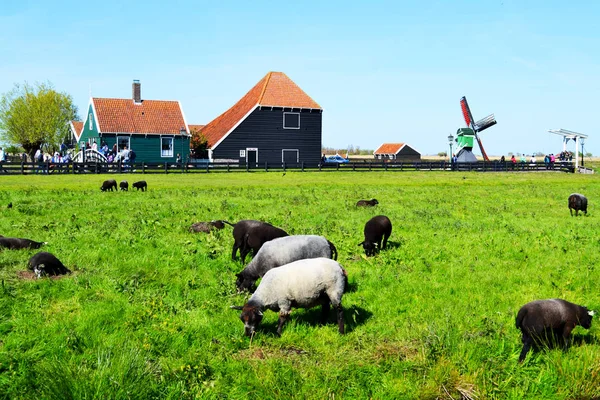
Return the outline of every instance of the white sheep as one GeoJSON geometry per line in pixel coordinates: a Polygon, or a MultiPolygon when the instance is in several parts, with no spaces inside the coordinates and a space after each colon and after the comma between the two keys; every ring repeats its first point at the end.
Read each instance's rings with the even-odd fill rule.
{"type": "Polygon", "coordinates": [[[244,306],[230,306],[234,309],[242,310],[240,317],[245,327],[245,334],[250,337],[254,334],[263,317],[263,309],[269,309],[279,312],[277,334],[281,336],[281,329],[289,316],[292,307],[299,308],[310,308],[322,304],[323,322],[327,320],[330,304],[337,308],[338,327],[340,334],[344,334],[343,308],[341,303],[347,280],[346,272],[338,262],[327,258],[315,258],[296,261],[277,268],[272,269],[265,274],[260,284],[255,292],[244,306]]]}
{"type": "Polygon", "coordinates": [[[256,280],[265,275],[267,271],[298,260],[323,257],[337,259],[337,251],[334,245],[323,236],[311,235],[294,235],[274,239],[265,243],[252,260],[240,273],[236,274],[236,287],[240,290],[250,290],[256,281],[256,280]]]}

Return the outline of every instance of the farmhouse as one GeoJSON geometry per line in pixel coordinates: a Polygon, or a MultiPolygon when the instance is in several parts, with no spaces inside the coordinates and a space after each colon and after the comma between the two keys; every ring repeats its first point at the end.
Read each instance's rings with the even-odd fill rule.
{"type": "MultiPolygon", "coordinates": [[[[181,155],[182,160],[187,160],[189,156],[190,142],[190,133],[179,101],[147,100],[141,99],[141,83],[135,79],[132,86],[132,99],[102,98],[91,98],[86,117],[78,141],[80,147],[96,142],[99,149],[104,142],[111,150],[116,143],[119,152],[125,148],[134,150],[136,154],[136,162],[172,162],[176,160],[177,154],[181,155]]],[[[77,129],[74,123],[72,129],[77,129]]]]}
{"type": "Polygon", "coordinates": [[[266,163],[303,163],[316,166],[320,160],[322,133],[322,108],[286,75],[281,72],[269,72],[233,106],[202,128],[202,133],[208,141],[209,152],[208,156],[210,160],[235,162],[257,166],[266,163]]]}
{"type": "Polygon", "coordinates": [[[373,153],[375,159],[387,159],[401,161],[420,161],[421,157],[421,154],[406,143],[384,143],[373,153]]]}
{"type": "Polygon", "coordinates": [[[76,121],[74,120],[69,122],[69,126],[72,134],[71,142],[76,144],[79,140],[83,126],[83,122],[81,121],[76,121]]]}

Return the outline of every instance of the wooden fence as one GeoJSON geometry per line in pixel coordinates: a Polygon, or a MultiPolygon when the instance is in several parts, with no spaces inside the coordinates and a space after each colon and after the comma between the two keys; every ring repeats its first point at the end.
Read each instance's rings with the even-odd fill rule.
{"type": "Polygon", "coordinates": [[[542,162],[534,163],[516,163],[493,161],[489,162],[457,163],[452,164],[446,161],[395,162],[368,161],[364,162],[352,162],[345,164],[330,164],[308,165],[304,163],[268,163],[246,164],[219,162],[156,163],[136,163],[132,164],[87,162],[81,163],[72,162],[56,164],[52,163],[12,162],[0,163],[0,174],[87,174],[120,173],[150,174],[165,173],[208,173],[219,172],[290,171],[319,171],[323,172],[336,171],[465,171],[498,172],[547,171],[551,170],[569,172],[574,172],[574,162],[563,161],[547,164],[542,162]]]}

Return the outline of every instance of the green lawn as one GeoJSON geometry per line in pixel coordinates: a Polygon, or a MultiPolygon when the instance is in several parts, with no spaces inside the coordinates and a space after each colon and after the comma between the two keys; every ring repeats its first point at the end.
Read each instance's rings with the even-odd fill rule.
{"type": "Polygon", "coordinates": [[[600,354],[598,320],[589,331],[577,327],[574,344],[566,353],[558,349],[532,352],[521,366],[517,362],[522,342],[513,322],[519,307],[531,300],[558,297],[596,309],[600,308],[600,219],[595,212],[595,199],[600,198],[598,176],[557,173],[344,172],[300,173],[257,172],[191,175],[154,175],[20,176],[0,177],[0,231],[2,235],[50,242],[42,249],[53,253],[75,273],[62,279],[23,280],[18,276],[36,250],[0,251],[0,398],[14,399],[289,398],[301,399],[346,398],[497,398],[590,399],[600,396],[600,354]],[[340,262],[349,273],[350,289],[343,298],[347,335],[338,335],[333,310],[329,325],[319,325],[320,309],[294,311],[280,338],[275,336],[277,315],[269,310],[253,342],[244,336],[238,312],[228,306],[242,304],[247,296],[235,293],[235,274],[244,266],[231,260],[231,227],[206,235],[187,232],[193,221],[257,219],[282,227],[291,234],[322,234],[338,247],[340,262]],[[364,257],[360,242],[365,221],[377,214],[386,214],[394,224],[390,248],[371,258],[364,257]],[[148,180],[149,192],[101,193],[99,187],[104,179],[148,180]],[[591,201],[588,217],[570,217],[566,200],[571,192],[585,193],[591,201]],[[355,209],[356,200],[377,198],[380,206],[370,209],[355,209]]]}

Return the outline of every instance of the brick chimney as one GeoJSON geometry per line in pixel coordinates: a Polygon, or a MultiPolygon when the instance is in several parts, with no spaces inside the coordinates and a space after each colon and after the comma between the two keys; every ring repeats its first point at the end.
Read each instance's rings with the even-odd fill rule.
{"type": "Polygon", "coordinates": [[[134,80],[132,86],[132,96],[134,103],[140,104],[142,102],[141,99],[141,84],[139,80],[134,80]]]}

